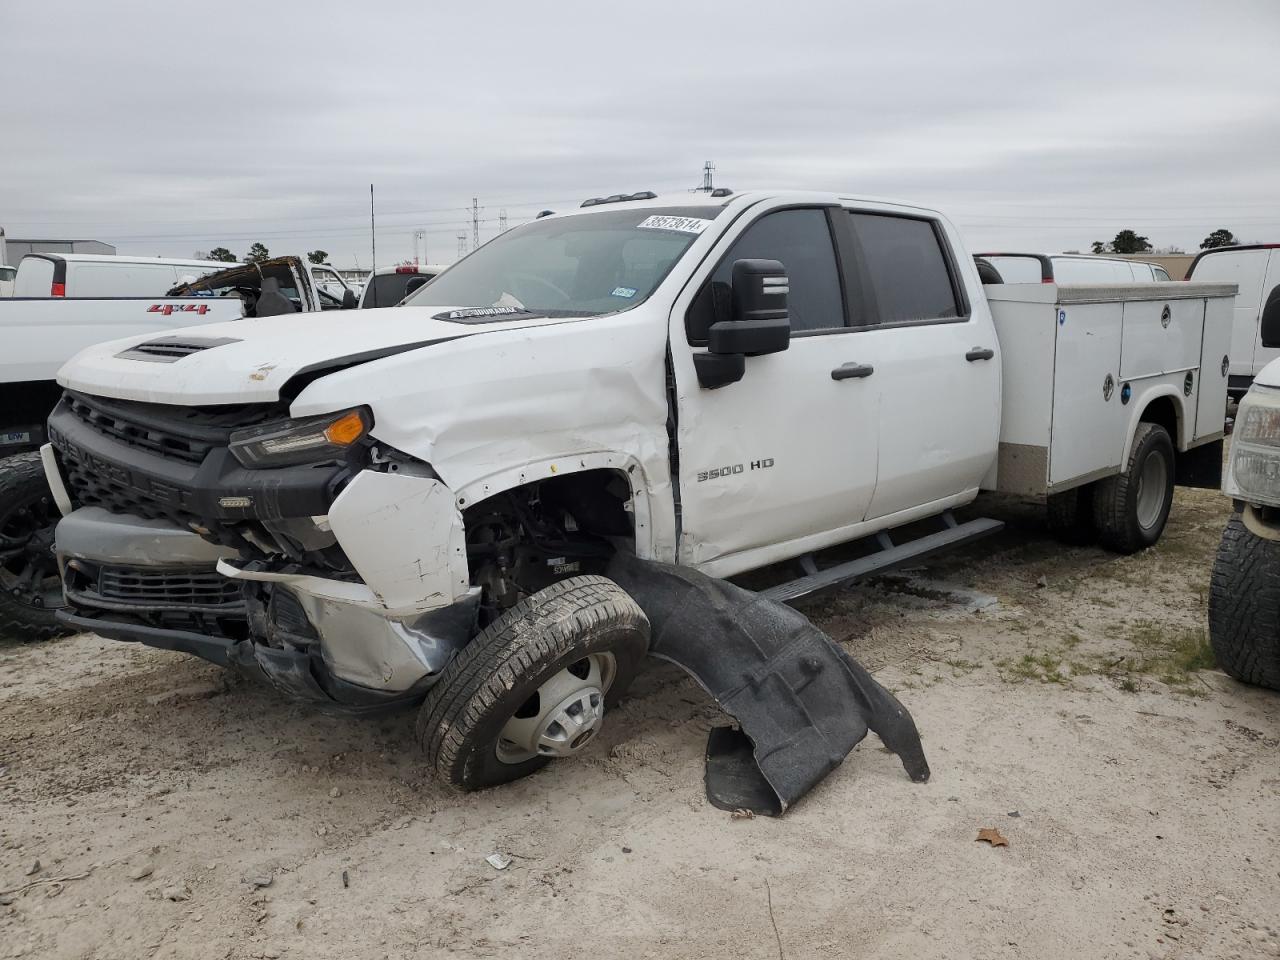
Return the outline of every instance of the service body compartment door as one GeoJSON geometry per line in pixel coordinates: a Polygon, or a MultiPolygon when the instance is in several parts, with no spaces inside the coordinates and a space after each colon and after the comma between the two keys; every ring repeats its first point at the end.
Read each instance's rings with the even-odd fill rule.
{"type": "Polygon", "coordinates": [[[1192,440],[1221,433],[1224,429],[1231,344],[1233,337],[1234,297],[1213,297],[1205,300],[1204,336],[1198,381],[1198,394],[1194,436],[1192,440]]]}
{"type": "Polygon", "coordinates": [[[1120,384],[1115,376],[1121,364],[1124,303],[1114,302],[1059,304],[1054,381],[1052,429],[1049,478],[1051,486],[1119,466],[1127,418],[1121,414],[1120,384]]]}
{"type": "Polygon", "coordinates": [[[1122,381],[1196,368],[1200,363],[1204,315],[1204,301],[1199,298],[1174,300],[1128,300],[1123,303],[1123,337],[1119,371],[1122,381]]]}

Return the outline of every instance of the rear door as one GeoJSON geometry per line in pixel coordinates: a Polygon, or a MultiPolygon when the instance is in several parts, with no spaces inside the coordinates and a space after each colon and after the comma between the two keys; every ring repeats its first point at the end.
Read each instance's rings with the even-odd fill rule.
{"type": "Polygon", "coordinates": [[[12,297],[51,297],[55,275],[55,263],[53,259],[40,256],[27,255],[20,261],[15,278],[15,283],[12,297]]]}
{"type": "Polygon", "coordinates": [[[874,378],[832,376],[843,360],[851,359],[851,335],[832,230],[844,228],[840,207],[785,207],[745,214],[727,232],[675,302],[670,335],[677,401],[676,420],[683,533],[679,548],[680,562],[707,566],[718,575],[728,574],[842,539],[832,533],[863,521],[875,486],[878,424],[874,378]],[[707,327],[717,316],[715,302],[728,303],[733,262],[751,258],[780,260],[788,272],[792,337],[786,351],[748,358],[742,380],[713,390],[699,386],[691,357],[705,349],[707,327]]]}
{"type": "MultiPolygon", "coordinates": [[[[1236,283],[1239,288],[1235,301],[1229,368],[1233,389],[1246,388],[1254,375],[1275,352],[1261,348],[1257,341],[1258,322],[1269,265],[1274,251],[1269,249],[1227,250],[1203,256],[1194,266],[1194,273],[1187,279],[1195,281],[1236,283]]],[[[1272,283],[1280,281],[1277,277],[1272,283]]]]}
{"type": "Polygon", "coordinates": [[[860,262],[859,269],[877,322],[841,342],[837,360],[872,364],[879,432],[877,480],[866,519],[875,519],[919,508],[918,514],[937,512],[933,505],[975,493],[995,458],[999,436],[1000,380],[999,348],[986,302],[969,303],[958,263],[942,222],[928,218],[876,211],[852,210],[847,212],[860,262]]]}

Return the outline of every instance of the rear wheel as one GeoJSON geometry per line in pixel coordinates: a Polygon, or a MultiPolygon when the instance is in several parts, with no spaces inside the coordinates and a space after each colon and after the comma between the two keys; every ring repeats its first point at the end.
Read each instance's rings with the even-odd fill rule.
{"type": "Polygon", "coordinates": [[[33,452],[0,459],[0,637],[22,640],[44,640],[66,632],[55,619],[55,611],[65,603],[53,548],[53,533],[60,515],[48,487],[39,453],[33,452]]]}
{"type": "Polygon", "coordinates": [[[1081,545],[1093,542],[1097,536],[1093,515],[1093,491],[1091,483],[1059,493],[1051,494],[1046,498],[1046,516],[1049,529],[1056,538],[1065,543],[1081,545]]]}
{"type": "Polygon", "coordinates": [[[581,576],[558,582],[514,604],[463,649],[428,693],[417,719],[417,737],[439,778],[462,790],[475,790],[515,780],[535,771],[553,759],[573,756],[593,740],[602,725],[605,707],[616,702],[638,671],[648,646],[649,622],[634,600],[612,581],[600,576],[581,576]]]}
{"type": "Polygon", "coordinates": [[[1166,429],[1155,423],[1141,422],[1136,430],[1128,463],[1124,472],[1097,482],[1094,486],[1093,514],[1099,540],[1105,546],[1120,553],[1133,553],[1150,546],[1158,541],[1166,524],[1172,504],[1174,481],[1174,445],[1166,429]]]}
{"type": "Polygon", "coordinates": [[[1245,527],[1239,515],[1233,515],[1224,530],[1213,568],[1208,605],[1209,639],[1219,664],[1227,674],[1243,682],[1280,690],[1280,544],[1258,537],[1245,527]]]}

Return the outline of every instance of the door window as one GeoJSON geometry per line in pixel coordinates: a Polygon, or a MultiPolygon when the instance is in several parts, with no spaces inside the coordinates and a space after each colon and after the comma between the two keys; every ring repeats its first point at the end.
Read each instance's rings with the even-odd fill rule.
{"type": "Polygon", "coordinates": [[[898,216],[851,212],[851,218],[878,305],[880,323],[953,320],[962,317],[954,283],[933,221],[898,216]]]}
{"type": "Polygon", "coordinates": [[[728,304],[734,262],[741,259],[770,259],[780,261],[785,267],[789,281],[788,307],[792,332],[799,332],[843,328],[845,323],[840,281],[831,233],[825,210],[811,208],[783,210],[768,214],[751,225],[733,244],[714,272],[709,285],[716,289],[713,296],[728,304]]]}

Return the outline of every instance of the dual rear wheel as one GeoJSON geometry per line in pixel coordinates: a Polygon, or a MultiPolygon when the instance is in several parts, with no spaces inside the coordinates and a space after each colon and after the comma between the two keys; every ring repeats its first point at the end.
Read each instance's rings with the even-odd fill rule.
{"type": "Polygon", "coordinates": [[[1050,496],[1047,502],[1048,523],[1052,532],[1064,542],[1080,544],[1096,541],[1115,552],[1130,554],[1154,545],[1163,533],[1172,505],[1175,474],[1175,452],[1172,439],[1165,427],[1144,421],[1137,427],[1128,462],[1122,472],[1090,484],[1050,496]]]}

